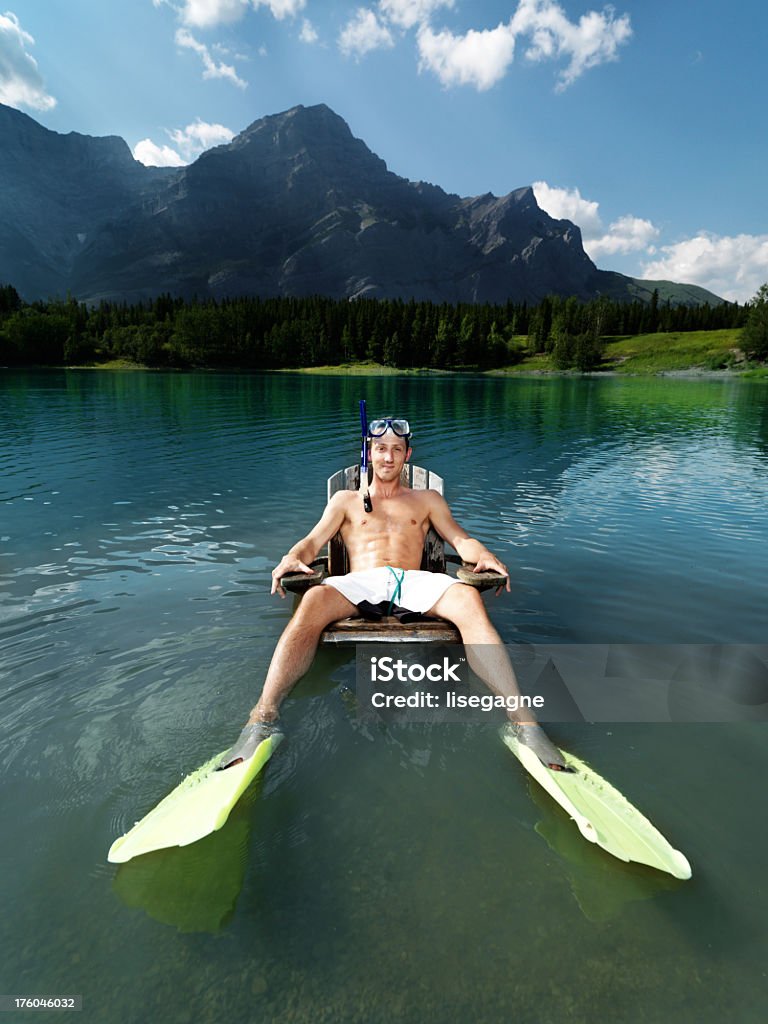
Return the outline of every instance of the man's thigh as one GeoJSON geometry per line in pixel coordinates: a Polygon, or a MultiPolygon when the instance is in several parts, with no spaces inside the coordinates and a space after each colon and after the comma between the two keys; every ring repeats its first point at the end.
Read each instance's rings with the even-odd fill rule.
{"type": "Polygon", "coordinates": [[[354,615],[357,611],[356,606],[337,590],[333,587],[320,585],[310,588],[302,598],[298,610],[304,620],[323,627],[331,622],[354,615]]]}
{"type": "Polygon", "coordinates": [[[443,595],[426,614],[439,616],[460,626],[463,622],[480,617],[488,621],[487,613],[480,594],[476,589],[461,582],[458,582],[448,588],[443,595]]]}

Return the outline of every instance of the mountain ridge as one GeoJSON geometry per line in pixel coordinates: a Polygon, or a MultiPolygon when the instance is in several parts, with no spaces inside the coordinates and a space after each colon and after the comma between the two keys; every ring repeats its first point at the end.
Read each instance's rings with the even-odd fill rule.
{"type": "MultiPolygon", "coordinates": [[[[412,182],[393,173],[330,107],[297,106],[253,121],[230,142],[208,150],[183,168],[148,168],[134,160],[125,141],[116,136],[99,137],[51,132],[23,113],[0,105],[0,279],[11,283],[29,300],[68,292],[89,303],[109,298],[136,302],[166,292],[188,298],[323,294],[338,298],[365,296],[451,302],[537,301],[549,294],[595,298],[651,298],[645,282],[598,269],[584,251],[580,229],[569,221],[553,219],[540,208],[530,185],[499,196],[460,197],[428,182],[412,182]]],[[[719,303],[718,297],[697,287],[656,281],[675,304],[719,303]]]]}

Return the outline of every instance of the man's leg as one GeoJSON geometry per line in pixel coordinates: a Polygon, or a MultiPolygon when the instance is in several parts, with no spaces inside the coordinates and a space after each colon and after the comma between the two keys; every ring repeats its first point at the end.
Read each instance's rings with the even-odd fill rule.
{"type": "Polygon", "coordinates": [[[281,703],[308,669],[314,658],[322,631],[330,623],[355,613],[355,606],[332,587],[322,585],[311,588],[302,598],[297,610],[284,630],[275,648],[259,700],[252,710],[247,723],[234,745],[223,757],[219,767],[226,768],[250,757],[260,742],[275,729],[281,703]]]}
{"type": "Polygon", "coordinates": [[[252,710],[248,722],[271,721],[278,717],[280,705],[299,679],[306,673],[314,658],[322,631],[329,623],[354,614],[356,607],[332,586],[321,586],[312,587],[302,598],[296,611],[280,637],[274,651],[259,700],[252,710]]]}
{"type": "MultiPolygon", "coordinates": [[[[514,670],[501,638],[489,619],[480,593],[472,587],[459,583],[450,587],[427,614],[440,616],[454,623],[459,629],[471,669],[493,692],[504,697],[521,697],[520,691],[514,670]]],[[[509,708],[506,714],[521,741],[530,746],[545,765],[558,770],[565,768],[565,762],[560,752],[550,741],[537,721],[532,709],[522,708],[515,710],[509,708]]]]}

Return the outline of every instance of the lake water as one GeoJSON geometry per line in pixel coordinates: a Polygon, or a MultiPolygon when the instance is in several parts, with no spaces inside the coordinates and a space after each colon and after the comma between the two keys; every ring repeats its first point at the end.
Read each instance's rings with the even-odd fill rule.
{"type": "Polygon", "coordinates": [[[457,519],[510,565],[514,592],[485,602],[509,644],[764,644],[768,569],[768,388],[756,382],[654,379],[357,378],[268,375],[3,371],[0,378],[0,740],[2,815],[0,991],[9,994],[83,994],[83,1020],[99,1022],[437,1022],[752,1022],[766,1016],[765,776],[768,769],[764,722],[560,723],[551,734],[621,788],[689,856],[695,876],[688,883],[616,861],[583,841],[572,824],[532,785],[490,725],[373,726],[356,715],[354,651],[324,649],[284,710],[288,739],[219,833],[187,849],[159,852],[117,868],[105,862],[108,845],[191,770],[232,741],[259,691],[272,648],[292,609],[269,594],[270,570],[319,515],[329,474],[358,460],[357,400],[367,396],[370,411],[407,414],[414,426],[414,461],[441,473],[457,519]]]}

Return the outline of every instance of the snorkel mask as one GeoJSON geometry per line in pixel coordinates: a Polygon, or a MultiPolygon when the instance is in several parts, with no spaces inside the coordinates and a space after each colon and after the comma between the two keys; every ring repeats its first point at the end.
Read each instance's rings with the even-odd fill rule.
{"type": "Polygon", "coordinates": [[[408,440],[411,435],[410,425],[407,419],[388,417],[371,421],[368,427],[368,436],[372,438],[383,436],[390,429],[396,436],[404,438],[408,440]]]}

